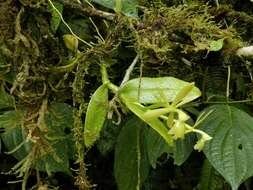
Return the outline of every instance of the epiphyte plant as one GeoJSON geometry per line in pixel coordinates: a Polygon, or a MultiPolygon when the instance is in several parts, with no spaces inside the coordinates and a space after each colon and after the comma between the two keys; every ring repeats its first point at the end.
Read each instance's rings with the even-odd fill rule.
{"type": "Polygon", "coordinates": [[[86,146],[89,147],[93,145],[98,138],[104,122],[109,111],[108,90],[109,88],[115,95],[112,101],[115,104],[114,99],[122,103],[133,113],[155,130],[169,145],[173,145],[174,140],[180,139],[184,139],[185,135],[193,132],[198,133],[201,137],[193,148],[199,151],[202,150],[206,141],[211,140],[210,136],[204,132],[196,128],[211,112],[205,114],[201,114],[199,118],[193,126],[188,123],[190,116],[179,107],[199,97],[201,94],[200,90],[192,83],[187,82],[171,77],[164,77],[150,78],[146,77],[136,78],[128,81],[130,73],[137,61],[135,60],[130,66],[126,73],[127,77],[124,77],[121,87],[118,87],[110,82],[108,78],[106,69],[104,65],[102,65],[101,70],[103,80],[103,83],[92,96],[87,111],[84,130],[84,141],[86,146]]]}

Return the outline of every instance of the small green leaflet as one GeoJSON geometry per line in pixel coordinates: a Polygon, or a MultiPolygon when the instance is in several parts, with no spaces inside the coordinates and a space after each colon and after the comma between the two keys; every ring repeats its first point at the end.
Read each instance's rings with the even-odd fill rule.
{"type": "Polygon", "coordinates": [[[84,133],[84,142],[86,147],[91,147],[99,137],[100,136],[100,132],[103,126],[108,110],[108,90],[107,85],[104,84],[99,87],[92,96],[90,101],[88,107],[85,120],[84,133]]]}
{"type": "Polygon", "coordinates": [[[200,125],[200,129],[208,134],[214,138],[212,140],[207,142],[204,149],[204,152],[207,158],[215,169],[220,173],[231,186],[233,190],[237,190],[240,184],[253,175],[253,118],[249,115],[243,111],[235,107],[227,105],[215,105],[210,107],[205,111],[214,110],[200,125]]]}
{"type": "Polygon", "coordinates": [[[117,184],[119,190],[140,190],[142,185],[144,181],[148,175],[149,169],[149,163],[148,161],[145,143],[144,136],[146,128],[145,123],[136,117],[134,117],[129,119],[125,122],[117,140],[115,152],[114,173],[117,184]]]}
{"type": "MultiPolygon", "coordinates": [[[[56,32],[61,22],[61,18],[60,16],[54,8],[50,5],[49,4],[49,9],[51,13],[52,16],[50,24],[51,29],[55,32],[56,32]]],[[[62,4],[58,2],[54,2],[54,5],[57,10],[62,14],[63,9],[63,5],[62,4]]]]}
{"type": "Polygon", "coordinates": [[[214,41],[216,40],[211,41],[209,45],[210,47],[209,46],[209,51],[218,51],[222,49],[223,45],[224,39],[220,39],[218,40],[214,41]]]}
{"type": "Polygon", "coordinates": [[[110,9],[112,9],[116,11],[120,12],[127,16],[134,17],[138,17],[138,12],[137,8],[138,4],[138,0],[91,0],[94,2],[110,9]]]}
{"type": "MultiPolygon", "coordinates": [[[[191,83],[172,77],[160,77],[154,78],[142,77],[144,78],[139,78],[133,79],[127,82],[119,92],[120,97],[126,98],[129,99],[134,102],[138,102],[144,104],[148,104],[159,103],[165,97],[167,102],[171,102],[175,99],[178,94],[184,87],[189,85],[191,83]],[[162,95],[164,97],[161,97],[161,93],[162,95]]],[[[199,97],[201,94],[200,90],[196,87],[194,86],[190,92],[186,95],[180,103],[181,105],[189,102],[199,97]]]]}

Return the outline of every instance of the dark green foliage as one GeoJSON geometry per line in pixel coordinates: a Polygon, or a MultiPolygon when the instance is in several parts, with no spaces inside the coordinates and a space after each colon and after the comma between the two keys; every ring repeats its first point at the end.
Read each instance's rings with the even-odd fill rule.
{"type": "Polygon", "coordinates": [[[199,186],[199,190],[215,190],[224,189],[224,182],[220,175],[218,175],[217,171],[213,168],[209,161],[206,159],[203,164],[203,166],[201,172],[201,177],[199,186]]]}
{"type": "Polygon", "coordinates": [[[73,135],[70,133],[73,127],[73,111],[71,107],[67,105],[59,103],[54,103],[49,107],[49,112],[45,113],[45,123],[41,123],[41,128],[47,126],[48,133],[44,138],[40,137],[37,131],[33,132],[34,137],[28,135],[27,133],[32,131],[26,131],[30,128],[24,129],[23,119],[25,115],[25,113],[21,111],[9,111],[0,116],[0,125],[6,132],[2,134],[1,138],[9,151],[14,156],[19,160],[23,160],[27,156],[31,157],[33,163],[29,163],[32,167],[37,169],[41,171],[45,171],[50,174],[52,172],[62,171],[69,173],[69,159],[75,159],[74,154],[73,135]],[[41,155],[37,155],[39,151],[41,155]],[[36,140],[35,135],[38,135],[36,140]]]}
{"type": "Polygon", "coordinates": [[[142,185],[148,174],[149,168],[146,146],[144,139],[145,129],[146,131],[145,125],[142,121],[137,118],[131,118],[126,122],[121,131],[118,137],[118,141],[115,150],[115,161],[114,166],[115,178],[119,189],[125,190],[140,189],[142,185]]]}
{"type": "Polygon", "coordinates": [[[252,125],[253,119],[250,115],[232,106],[224,105],[218,105],[207,108],[214,111],[210,115],[201,125],[201,129],[202,129],[213,137],[212,141],[208,142],[204,150],[205,155],[217,171],[221,173],[234,190],[238,189],[239,185],[249,177],[252,176],[252,163],[251,163],[253,152],[253,146],[252,135],[253,129],[252,125]]]}
{"type": "MultiPolygon", "coordinates": [[[[229,189],[229,183],[234,190],[252,175],[251,153],[252,99],[253,95],[252,58],[239,57],[235,54],[240,47],[253,45],[253,3],[249,0],[207,0],[203,1],[187,0],[113,0],[0,0],[0,123],[1,151],[0,158],[6,166],[2,171],[12,168],[9,172],[12,181],[22,180],[22,184],[16,183],[13,189],[75,189],[74,185],[81,190],[94,189],[110,189],[117,183],[119,190],[156,190],[172,189],[179,190],[207,189],[214,190],[229,189]],[[202,165],[204,155],[192,153],[196,138],[189,130],[184,138],[175,140],[171,133],[171,126],[167,122],[170,118],[174,124],[179,120],[180,114],[167,112],[152,119],[145,117],[145,113],[169,107],[186,84],[192,84],[186,82],[196,82],[192,92],[186,95],[177,108],[190,118],[194,122],[198,121],[199,114],[204,110],[214,110],[193,129],[201,129],[214,138],[205,145],[204,152],[208,160],[202,165]],[[139,58],[129,78],[137,78],[120,85],[126,71],[137,54],[139,58]],[[104,87],[103,96],[97,96],[89,113],[88,104],[100,85],[104,87]],[[69,179],[67,188],[62,182],[61,175],[69,179]],[[94,133],[90,140],[87,136],[87,128],[94,133]],[[108,76],[104,77],[101,67],[108,71],[108,76]],[[144,121],[132,117],[132,112],[144,121]],[[223,105],[212,105],[218,103],[223,105]],[[96,187],[92,185],[98,183],[96,187]]],[[[245,190],[251,189],[250,180],[239,188],[245,190]]],[[[2,182],[7,181],[4,175],[0,179],[1,188],[11,189],[11,185],[2,188],[2,182]]],[[[201,147],[201,135],[197,145],[201,147]]]]}
{"type": "Polygon", "coordinates": [[[150,129],[149,129],[147,133],[146,142],[147,140],[147,147],[150,165],[154,168],[156,168],[158,158],[162,156],[161,155],[166,153],[168,158],[171,156],[174,160],[174,164],[176,165],[180,165],[186,161],[192,151],[192,150],[194,143],[194,135],[190,135],[185,138],[185,139],[176,141],[174,146],[169,146],[154,130],[150,129]]]}

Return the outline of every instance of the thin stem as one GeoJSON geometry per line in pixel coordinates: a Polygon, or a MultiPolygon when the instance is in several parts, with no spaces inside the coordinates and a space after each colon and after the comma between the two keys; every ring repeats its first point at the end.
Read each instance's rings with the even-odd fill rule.
{"type": "Polygon", "coordinates": [[[87,0],[84,1],[91,7],[94,8],[94,6],[87,0]]]}
{"type": "Polygon", "coordinates": [[[136,190],[140,190],[141,186],[141,176],[140,172],[141,168],[140,169],[141,165],[141,154],[140,139],[140,130],[138,130],[137,133],[137,140],[136,138],[137,142],[136,150],[137,152],[137,171],[138,169],[137,176],[137,181],[136,190]]]}
{"type": "Polygon", "coordinates": [[[48,1],[52,7],[57,13],[61,19],[61,20],[65,26],[69,29],[70,33],[74,36],[79,40],[85,44],[90,47],[93,47],[91,44],[82,39],[74,33],[70,26],[67,24],[59,10],[56,8],[51,0],[48,0],[48,1]]]}
{"type": "Polygon", "coordinates": [[[228,66],[228,72],[227,79],[227,83],[226,94],[227,102],[229,99],[229,94],[230,84],[231,70],[230,66],[228,66]]]}
{"type": "Polygon", "coordinates": [[[108,85],[106,86],[116,94],[118,92],[119,88],[119,87],[110,82],[109,77],[108,79],[108,74],[106,68],[107,67],[103,64],[101,67],[102,83],[108,85]]]}
{"type": "Polygon", "coordinates": [[[233,104],[242,103],[253,102],[253,100],[239,100],[237,101],[226,101],[228,102],[222,101],[216,101],[202,102],[204,104],[233,104]]]}
{"type": "Polygon", "coordinates": [[[6,154],[12,154],[21,148],[24,144],[28,142],[28,139],[26,139],[18,145],[13,149],[10,151],[4,153],[6,154]]]}
{"type": "Polygon", "coordinates": [[[71,60],[69,64],[60,66],[53,67],[51,68],[46,67],[44,68],[48,71],[57,72],[55,73],[60,73],[70,71],[74,68],[85,55],[85,54],[78,52],[76,57],[71,60]]]}
{"type": "Polygon", "coordinates": [[[104,44],[105,41],[101,34],[100,33],[98,28],[90,16],[89,19],[94,27],[99,37],[104,44]]]}
{"type": "Polygon", "coordinates": [[[108,76],[107,69],[106,71],[106,67],[107,66],[103,65],[101,67],[102,83],[105,84],[110,82],[108,76]]]}
{"type": "Polygon", "coordinates": [[[215,0],[216,5],[219,9],[219,1],[217,0],[215,0]]]}
{"type": "Polygon", "coordinates": [[[124,87],[122,86],[128,81],[133,70],[135,66],[138,61],[139,57],[138,53],[135,58],[131,64],[126,71],[125,75],[120,85],[120,87],[124,87]]]}
{"type": "MultiPolygon", "coordinates": [[[[85,7],[79,4],[75,3],[72,2],[74,1],[66,0],[57,0],[60,2],[64,4],[64,6],[66,6],[76,9],[81,12],[87,15],[92,16],[96,16],[104,18],[108,20],[114,21],[112,20],[114,20],[116,15],[113,13],[111,13],[95,9],[93,5],[91,4],[90,3],[90,7],[85,7]]],[[[85,0],[86,2],[89,0],[85,0]]]]}
{"type": "Polygon", "coordinates": [[[211,137],[203,131],[198,129],[193,129],[192,133],[193,132],[198,133],[201,135],[203,136],[201,137],[207,137],[209,138],[205,140],[209,140],[213,137],[211,137]]]}

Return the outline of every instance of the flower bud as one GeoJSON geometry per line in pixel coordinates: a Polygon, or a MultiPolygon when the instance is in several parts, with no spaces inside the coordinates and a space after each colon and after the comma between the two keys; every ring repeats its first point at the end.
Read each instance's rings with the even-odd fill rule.
{"type": "Polygon", "coordinates": [[[74,52],[76,52],[76,51],[78,47],[78,39],[74,36],[70,34],[67,34],[63,36],[63,39],[66,47],[70,50],[74,52]]]}
{"type": "Polygon", "coordinates": [[[176,139],[181,138],[183,139],[185,134],[186,129],[185,127],[185,123],[183,121],[177,120],[176,119],[174,126],[170,129],[169,134],[172,134],[175,140],[176,139]]]}
{"type": "Polygon", "coordinates": [[[197,150],[198,150],[198,152],[202,151],[204,147],[205,143],[204,139],[202,137],[201,140],[200,138],[194,146],[194,149],[197,150]]]}
{"type": "Polygon", "coordinates": [[[204,147],[206,141],[210,140],[213,138],[206,134],[203,134],[201,138],[201,140],[200,138],[194,146],[194,149],[197,150],[198,150],[198,152],[202,151],[204,147]]]}

